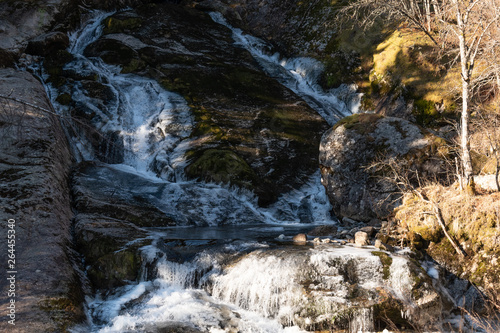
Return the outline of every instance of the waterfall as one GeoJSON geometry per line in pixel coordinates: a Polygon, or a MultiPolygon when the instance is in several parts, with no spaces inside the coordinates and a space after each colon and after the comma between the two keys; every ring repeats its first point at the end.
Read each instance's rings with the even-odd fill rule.
{"type": "Polygon", "coordinates": [[[280,57],[278,53],[271,54],[267,53],[270,48],[266,42],[253,36],[246,34],[241,30],[233,27],[225,20],[221,13],[211,11],[210,15],[214,21],[227,27],[231,30],[236,44],[248,50],[267,73],[302,98],[327,121],[329,125],[333,126],[337,121],[344,117],[357,112],[360,101],[360,95],[355,93],[354,89],[345,88],[345,87],[336,90],[325,91],[319,86],[318,81],[320,75],[323,71],[324,67],[322,63],[312,58],[301,57],[288,59],[280,57]],[[349,99],[347,103],[340,98],[342,94],[349,99]]]}
{"type": "MultiPolygon", "coordinates": [[[[115,291],[115,295],[104,300],[99,296],[89,302],[89,308],[95,323],[93,332],[143,332],[153,328],[184,326],[191,328],[213,333],[226,332],[295,333],[304,332],[297,327],[284,327],[278,322],[260,314],[249,307],[234,305],[234,303],[210,294],[201,288],[204,284],[213,283],[216,290],[217,282],[209,282],[220,277],[222,262],[246,248],[258,247],[262,244],[248,244],[242,243],[224,246],[219,252],[205,251],[199,254],[190,262],[180,263],[171,261],[156,246],[147,246],[143,248],[143,255],[145,260],[151,262],[156,261],[157,277],[152,281],[145,281],[131,286],[127,286],[115,291]]],[[[256,301],[269,303],[262,292],[256,289],[254,294],[261,294],[256,301]]],[[[280,303],[278,299],[279,295],[277,289],[272,301],[278,308],[280,303]]],[[[260,280],[265,284],[265,275],[260,280]]]]}
{"type": "MultiPolygon", "coordinates": [[[[172,328],[206,332],[283,333],[304,332],[300,327],[315,329],[316,325],[332,322],[334,317],[341,313],[351,332],[373,329],[373,309],[364,305],[375,298],[373,290],[381,287],[404,292],[394,292],[395,298],[407,300],[412,281],[406,277],[407,271],[405,259],[395,260],[390,279],[385,282],[380,258],[371,254],[372,248],[359,249],[352,246],[313,245],[297,246],[279,236],[285,229],[295,231],[312,224],[333,224],[337,221],[330,216],[331,207],[317,172],[300,188],[282,195],[275,204],[267,208],[258,207],[256,198],[250,193],[220,185],[186,180],[183,173],[194,120],[186,101],[179,95],[165,90],[154,80],[132,74],[121,73],[121,69],[85,55],[85,48],[102,34],[101,21],[111,14],[96,12],[84,27],[71,36],[70,51],[75,58],[63,69],[80,77],[93,79],[75,80],[75,84],[58,88],[47,86],[58,113],[69,113],[68,108],[58,103],[55,96],[66,92],[86,112],[93,115],[92,126],[107,136],[111,144],[100,150],[83,136],[78,137],[75,132],[72,142],[80,160],[99,160],[99,180],[120,185],[120,190],[129,191],[131,197],[137,194],[148,194],[148,202],[169,212],[178,225],[197,225],[207,228],[159,228],[149,231],[152,244],[140,247],[143,265],[141,279],[110,291],[105,295],[88,296],[88,307],[92,324],[80,332],[162,332],[172,328]],[[353,288],[358,288],[368,295],[362,302],[355,303],[353,288]],[[107,97],[104,102],[88,92],[94,86],[107,97]],[[177,240],[187,241],[178,245],[177,240]]],[[[280,59],[278,55],[267,56],[263,50],[263,42],[232,28],[237,43],[249,49],[267,72],[302,97],[330,123],[354,110],[330,92],[321,91],[316,82],[322,67],[318,62],[308,58],[280,59]]],[[[218,15],[211,14],[215,20],[227,25],[218,15]]]]}
{"type": "MultiPolygon", "coordinates": [[[[65,70],[86,77],[95,77],[95,82],[86,82],[90,88],[80,83],[73,86],[69,92],[75,102],[95,113],[93,126],[102,133],[114,135],[115,140],[106,139],[119,149],[123,149],[123,156],[118,161],[135,169],[139,173],[148,174],[170,180],[174,180],[181,176],[179,171],[184,161],[182,157],[188,146],[179,144],[190,135],[193,123],[193,118],[185,100],[177,94],[166,91],[154,80],[132,74],[123,74],[118,66],[108,65],[100,59],[88,58],[83,55],[85,48],[100,37],[103,29],[101,21],[113,13],[95,12],[93,16],[83,28],[70,35],[71,43],[69,49],[75,59],[65,66],[65,70]],[[96,86],[107,95],[105,105],[93,97],[87,90],[96,86]]],[[[87,153],[81,152],[83,159],[89,159],[89,155],[96,155],[95,151],[89,154],[93,149],[86,144],[87,153]]],[[[109,162],[109,157],[106,150],[103,157],[104,161],[109,162]]],[[[59,104],[59,108],[65,108],[59,104]]]]}
{"type": "Polygon", "coordinates": [[[183,170],[187,162],[185,154],[190,148],[190,134],[194,123],[193,116],[186,102],[180,95],[167,91],[154,80],[137,75],[121,73],[121,67],[104,63],[101,58],[89,58],[84,55],[84,49],[102,35],[102,21],[111,14],[96,11],[84,26],[70,36],[71,45],[68,50],[73,54],[74,60],[67,64],[63,70],[84,78],[89,77],[93,80],[76,81],[72,86],[65,86],[57,89],[49,85],[48,90],[55,108],[62,114],[69,114],[69,108],[56,102],[56,97],[62,93],[70,94],[73,100],[85,112],[93,115],[92,126],[105,136],[98,148],[88,140],[84,129],[73,135],[72,142],[74,152],[79,160],[98,160],[108,163],[107,167],[122,172],[124,177],[104,170],[110,181],[118,182],[133,188],[133,193],[145,193],[150,188],[155,188],[154,199],[161,210],[166,203],[173,210],[172,217],[180,224],[213,225],[243,223],[269,223],[273,224],[308,223],[328,224],[335,223],[335,219],[330,215],[331,207],[320,179],[319,169],[303,187],[283,195],[276,204],[264,209],[258,206],[256,197],[252,193],[222,185],[185,180],[183,170]],[[95,88],[101,93],[107,95],[104,103],[87,90],[95,88]],[[137,187],[137,176],[149,181],[153,185],[137,187]],[[105,149],[97,149],[104,145],[105,149]]]}

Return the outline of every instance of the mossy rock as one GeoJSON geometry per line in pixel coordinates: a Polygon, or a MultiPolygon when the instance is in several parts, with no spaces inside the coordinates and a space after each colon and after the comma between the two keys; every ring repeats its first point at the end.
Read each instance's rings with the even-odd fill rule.
{"type": "Polygon", "coordinates": [[[106,290],[127,284],[127,282],[136,280],[139,276],[142,260],[141,256],[138,252],[131,249],[125,249],[118,252],[110,253],[99,258],[91,267],[87,272],[87,274],[94,288],[101,290],[106,290]]]}
{"type": "Polygon", "coordinates": [[[377,121],[383,117],[382,115],[370,113],[360,113],[354,114],[343,118],[334,125],[333,130],[341,126],[342,126],[349,130],[354,130],[360,134],[365,135],[370,133],[374,131],[376,126],[377,121]]]}
{"type": "Polygon", "coordinates": [[[444,236],[441,228],[440,228],[435,225],[430,226],[420,225],[416,225],[418,226],[412,228],[412,234],[416,234],[420,236],[421,240],[420,242],[424,241],[423,242],[423,244],[425,248],[431,243],[429,242],[435,242],[433,243],[439,242],[442,237],[444,236]]]}
{"type": "Polygon", "coordinates": [[[106,18],[103,23],[104,27],[103,34],[121,33],[128,32],[136,30],[140,28],[142,24],[142,19],[139,17],[129,16],[125,16],[123,12],[121,15],[116,15],[106,18]]]}
{"type": "Polygon", "coordinates": [[[127,73],[139,70],[144,68],[146,64],[141,60],[137,51],[119,40],[111,38],[101,38],[87,47],[84,52],[84,55],[88,57],[100,57],[107,63],[122,66],[122,72],[127,73]]]}
{"type": "Polygon", "coordinates": [[[390,267],[392,264],[392,257],[386,253],[381,251],[371,251],[372,255],[379,257],[383,267],[383,279],[386,280],[390,277],[390,267]]]}
{"type": "Polygon", "coordinates": [[[44,60],[43,65],[47,74],[49,74],[47,81],[53,84],[54,86],[59,87],[65,84],[66,80],[63,74],[64,74],[63,68],[65,64],[73,60],[73,56],[66,50],[58,50],[58,51],[48,55],[44,60]]]}
{"type": "Polygon", "coordinates": [[[62,93],[64,94],[60,94],[56,99],[57,102],[62,105],[69,105],[72,103],[72,99],[71,95],[67,93],[62,93]]]}
{"type": "Polygon", "coordinates": [[[253,183],[256,181],[256,176],[254,172],[245,160],[232,151],[226,150],[208,149],[203,152],[200,157],[194,160],[185,170],[187,176],[191,178],[197,178],[212,182],[229,184],[247,188],[251,188],[253,183]]]}
{"type": "Polygon", "coordinates": [[[423,126],[427,126],[441,117],[436,108],[436,103],[433,101],[422,99],[418,99],[414,101],[414,113],[416,117],[416,120],[418,124],[423,126]]]}
{"type": "Polygon", "coordinates": [[[446,142],[420,127],[404,119],[392,117],[385,117],[378,114],[367,113],[352,115],[342,119],[324,135],[320,147],[320,156],[319,160],[323,178],[323,182],[337,217],[347,217],[360,221],[369,221],[374,218],[384,219],[391,215],[394,209],[401,204],[401,191],[392,180],[395,169],[404,172],[410,182],[417,185],[419,179],[414,175],[418,172],[420,179],[436,179],[445,182],[450,168],[445,159],[435,152],[446,152],[446,142]]]}

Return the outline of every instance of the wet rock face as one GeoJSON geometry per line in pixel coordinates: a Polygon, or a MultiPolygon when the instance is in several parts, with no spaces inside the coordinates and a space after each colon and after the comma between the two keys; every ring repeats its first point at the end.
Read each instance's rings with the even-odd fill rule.
{"type": "Polygon", "coordinates": [[[123,73],[136,73],[153,77],[167,89],[181,94],[188,102],[194,115],[196,124],[191,135],[191,149],[188,153],[190,162],[186,170],[189,177],[216,182],[223,182],[253,190],[259,196],[260,204],[264,206],[274,202],[279,194],[292,188],[316,170],[318,146],[321,135],[326,129],[326,122],[292,92],[264,74],[248,52],[234,45],[231,33],[227,28],[215,23],[206,13],[177,5],[162,3],[140,6],[133,10],[118,13],[104,20],[104,35],[85,50],[87,56],[101,57],[105,62],[122,66],[123,73]],[[229,162],[220,167],[222,160],[229,162]]]}
{"type": "MultiPolygon", "coordinates": [[[[51,332],[60,331],[84,318],[82,306],[83,299],[78,278],[72,265],[71,238],[70,230],[72,214],[70,204],[68,182],[71,159],[68,144],[58,119],[54,115],[43,86],[31,74],[11,69],[0,69],[0,94],[36,105],[46,110],[38,109],[10,99],[0,98],[0,207],[0,232],[7,237],[7,220],[15,219],[15,268],[19,273],[16,277],[16,314],[19,318],[15,323],[16,332],[51,332]]],[[[9,288],[2,272],[0,307],[7,309],[9,288]]],[[[7,265],[7,239],[1,242],[0,259],[7,265]]],[[[0,323],[0,331],[8,332],[14,328],[3,319],[0,323]]]]}
{"type": "Polygon", "coordinates": [[[42,56],[46,56],[59,50],[66,49],[69,45],[69,40],[68,36],[64,33],[60,32],[52,32],[50,33],[44,34],[36,37],[28,42],[25,52],[29,54],[42,56]]]}
{"type": "MultiPolygon", "coordinates": [[[[34,1],[4,1],[0,2],[0,48],[16,57],[17,57],[26,46],[28,41],[47,32],[59,20],[64,17],[65,22],[69,22],[69,16],[77,12],[72,6],[78,1],[66,0],[56,0],[42,1],[36,0],[34,1]]],[[[63,28],[60,24],[59,28],[63,28]]]]}
{"type": "Polygon", "coordinates": [[[320,148],[320,166],[322,174],[322,182],[325,187],[336,216],[367,222],[374,218],[386,218],[400,202],[400,197],[397,186],[386,177],[394,176],[387,165],[392,161],[396,161],[400,170],[406,169],[410,170],[410,176],[418,172],[421,180],[427,177],[439,178],[447,173],[446,164],[443,160],[435,157],[447,153],[444,140],[432,135],[415,125],[403,119],[379,116],[374,114],[357,114],[343,119],[323,136],[320,148]]]}
{"type": "Polygon", "coordinates": [[[90,162],[83,162],[75,168],[72,177],[72,192],[76,214],[74,221],[75,240],[76,246],[84,257],[87,268],[87,275],[94,291],[105,291],[138,279],[142,261],[138,248],[150,244],[151,240],[147,238],[147,233],[142,227],[166,226],[174,224],[173,220],[163,211],[158,207],[162,206],[154,196],[155,190],[159,192],[162,186],[139,177],[90,162]],[[142,188],[148,188],[151,193],[146,193],[142,188]]]}
{"type": "Polygon", "coordinates": [[[203,0],[196,3],[197,7],[221,12],[233,25],[242,27],[251,34],[270,41],[288,54],[302,55],[321,54],[325,51],[330,38],[335,34],[336,30],[334,26],[335,18],[334,14],[335,10],[329,1],[320,1],[308,2],[285,0],[203,0]]]}

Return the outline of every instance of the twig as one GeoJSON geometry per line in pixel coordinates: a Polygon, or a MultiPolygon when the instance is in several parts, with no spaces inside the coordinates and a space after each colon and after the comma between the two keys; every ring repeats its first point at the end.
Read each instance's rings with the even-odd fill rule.
{"type": "Polygon", "coordinates": [[[425,197],[420,191],[414,190],[413,192],[423,201],[432,205],[433,209],[432,216],[433,214],[436,218],[439,224],[445,235],[452,245],[457,253],[462,257],[466,257],[467,255],[465,251],[456,243],[446,229],[446,226],[443,219],[441,210],[439,206],[436,202],[425,197]]]}

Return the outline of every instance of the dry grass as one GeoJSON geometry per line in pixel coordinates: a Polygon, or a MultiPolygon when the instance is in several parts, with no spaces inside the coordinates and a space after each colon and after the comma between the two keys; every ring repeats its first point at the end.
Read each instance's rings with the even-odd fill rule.
{"type": "Polygon", "coordinates": [[[443,235],[432,212],[431,206],[414,195],[406,194],[404,198],[403,205],[398,208],[395,216],[403,230],[420,234],[427,244],[425,252],[444,267],[461,278],[467,279],[493,298],[491,301],[497,308],[500,304],[500,282],[498,278],[500,274],[500,193],[483,191],[474,196],[469,196],[460,191],[456,185],[448,187],[435,185],[431,185],[420,189],[431,200],[438,203],[448,231],[459,245],[468,255],[464,258],[458,258],[449,242],[443,235]]]}

